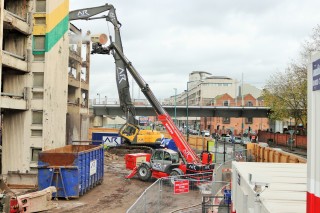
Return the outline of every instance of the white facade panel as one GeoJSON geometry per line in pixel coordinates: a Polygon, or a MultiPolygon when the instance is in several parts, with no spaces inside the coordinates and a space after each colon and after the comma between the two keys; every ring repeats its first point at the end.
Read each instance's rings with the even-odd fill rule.
{"type": "Polygon", "coordinates": [[[308,153],[308,192],[316,197],[319,202],[320,196],[320,145],[319,141],[320,135],[320,112],[319,108],[320,104],[320,76],[318,71],[320,70],[320,53],[315,53],[311,58],[308,68],[308,145],[307,149],[308,153]]]}
{"type": "Polygon", "coordinates": [[[50,51],[46,53],[46,59],[44,78],[43,117],[44,115],[43,124],[43,134],[44,150],[60,147],[66,145],[66,119],[67,107],[68,81],[68,69],[67,71],[68,63],[69,49],[67,48],[69,40],[66,32],[64,39],[60,39],[60,40],[50,51]],[[67,59],[65,60],[61,60],[57,63],[56,57],[67,59]]]}
{"type": "Polygon", "coordinates": [[[256,213],[272,213],[283,212],[298,213],[305,212],[306,206],[307,171],[307,165],[305,164],[268,163],[242,162],[233,162],[232,169],[233,169],[232,182],[232,194],[233,210],[239,213],[255,212],[256,213]],[[252,174],[251,182],[248,174],[252,174]]]}

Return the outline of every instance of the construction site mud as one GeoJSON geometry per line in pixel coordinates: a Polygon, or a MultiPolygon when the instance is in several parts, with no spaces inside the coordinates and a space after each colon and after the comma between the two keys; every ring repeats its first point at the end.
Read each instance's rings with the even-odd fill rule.
{"type": "Polygon", "coordinates": [[[108,152],[105,152],[104,173],[104,180],[101,185],[95,187],[85,194],[77,199],[66,200],[60,199],[54,202],[58,202],[58,207],[47,212],[53,213],[58,212],[78,212],[76,213],[83,212],[124,212],[138,199],[141,194],[152,182],[143,182],[137,179],[138,178],[126,179],[125,177],[130,171],[126,170],[125,167],[124,159],[122,154],[112,154],[108,152]]]}

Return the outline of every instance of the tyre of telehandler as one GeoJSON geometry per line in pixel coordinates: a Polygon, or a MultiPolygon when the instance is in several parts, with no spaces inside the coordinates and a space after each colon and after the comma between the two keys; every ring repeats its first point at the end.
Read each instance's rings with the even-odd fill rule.
{"type": "Polygon", "coordinates": [[[171,186],[173,186],[175,181],[178,177],[179,176],[183,175],[183,172],[179,169],[173,169],[170,174],[170,178],[169,182],[171,186]]]}
{"type": "Polygon", "coordinates": [[[150,180],[151,176],[151,171],[149,166],[145,164],[141,164],[138,169],[138,175],[139,179],[143,181],[147,181],[150,180]]]}

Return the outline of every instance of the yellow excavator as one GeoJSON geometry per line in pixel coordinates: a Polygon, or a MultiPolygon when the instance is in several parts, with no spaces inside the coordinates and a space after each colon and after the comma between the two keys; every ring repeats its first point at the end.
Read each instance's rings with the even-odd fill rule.
{"type": "Polygon", "coordinates": [[[129,123],[125,123],[120,129],[119,134],[125,141],[125,143],[139,145],[143,145],[152,147],[156,147],[160,146],[161,142],[164,137],[164,135],[160,132],[156,130],[151,130],[141,129],[136,125],[131,124],[129,123]]]}

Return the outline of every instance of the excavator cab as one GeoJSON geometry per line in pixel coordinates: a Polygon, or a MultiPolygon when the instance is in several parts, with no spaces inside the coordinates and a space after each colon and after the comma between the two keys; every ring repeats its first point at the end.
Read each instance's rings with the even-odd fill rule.
{"type": "Polygon", "coordinates": [[[124,139],[127,144],[141,145],[153,147],[160,147],[161,142],[163,137],[164,137],[162,133],[158,131],[154,130],[147,130],[141,129],[137,126],[134,125],[130,123],[126,123],[120,128],[119,135],[124,139]]]}
{"type": "Polygon", "coordinates": [[[119,135],[123,138],[125,138],[126,142],[132,143],[131,142],[136,138],[138,133],[139,133],[139,127],[129,123],[125,123],[120,129],[119,131],[119,135]]]}

